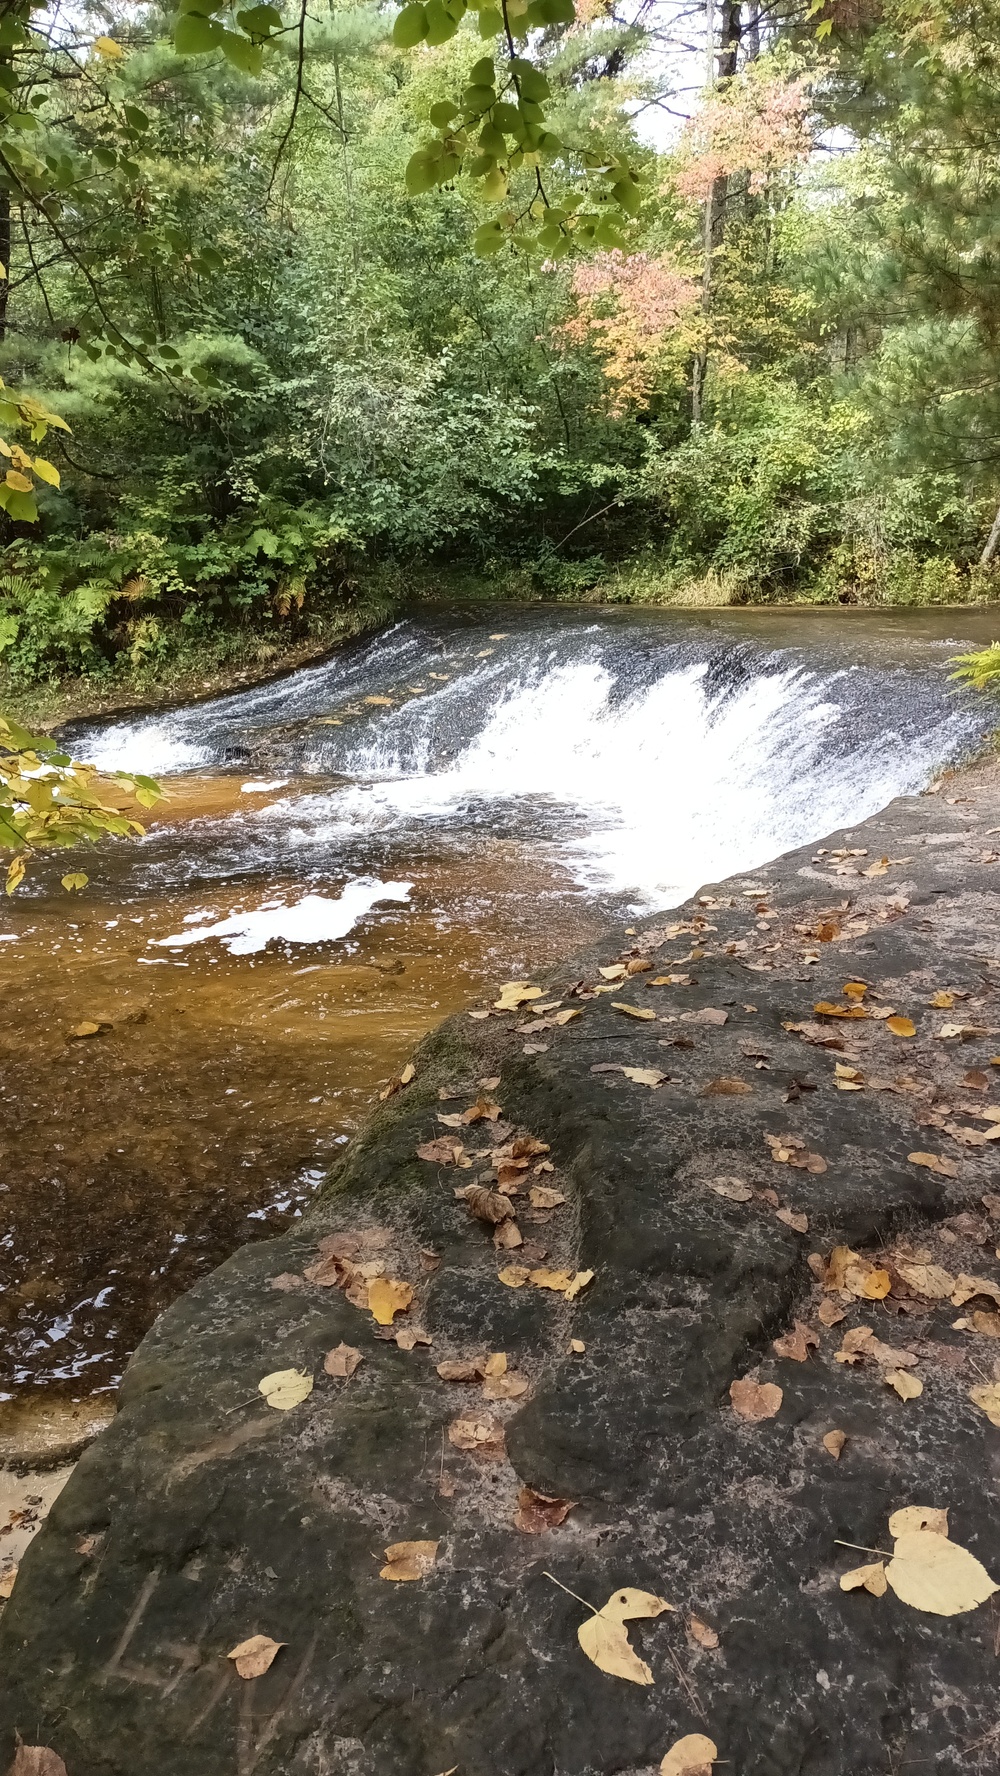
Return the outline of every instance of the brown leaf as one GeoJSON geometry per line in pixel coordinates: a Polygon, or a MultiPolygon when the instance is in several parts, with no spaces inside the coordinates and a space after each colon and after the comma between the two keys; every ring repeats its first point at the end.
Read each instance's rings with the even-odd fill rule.
{"type": "Polygon", "coordinates": [[[702,1095],[745,1095],[751,1093],[752,1089],[750,1084],[738,1078],[724,1077],[719,1077],[709,1081],[703,1089],[702,1095]]]}
{"type": "Polygon", "coordinates": [[[1000,1383],[995,1382],[987,1385],[973,1387],[969,1391],[969,1397],[986,1415],[991,1423],[1000,1429],[1000,1383]]]}
{"type": "Polygon", "coordinates": [[[18,1743],[14,1759],[7,1772],[7,1776],[67,1776],[66,1766],[61,1757],[49,1748],[18,1743]]]}
{"type": "Polygon", "coordinates": [[[528,1391],[529,1385],[527,1378],[514,1372],[487,1375],[482,1385],[482,1398],[489,1400],[520,1398],[528,1391]]]}
{"type": "Polygon", "coordinates": [[[481,1120],[496,1122],[502,1110],[499,1104],[480,1096],[475,1103],[461,1114],[460,1120],[462,1124],[471,1124],[481,1120]]]}
{"type": "Polygon", "coordinates": [[[251,1679],[262,1675],[269,1670],[280,1648],[288,1643],[276,1641],[265,1635],[257,1634],[238,1644],[226,1657],[232,1660],[240,1677],[246,1679],[251,1679]]]}
{"type": "Polygon", "coordinates": [[[864,1007],[858,1004],[838,1005],[824,1000],[815,1004],[813,1008],[815,1014],[821,1016],[840,1019],[867,1019],[868,1013],[864,1007]]]}
{"type": "Polygon", "coordinates": [[[391,1325],[396,1314],[407,1311],[413,1300],[413,1291],[409,1284],[400,1280],[381,1277],[368,1282],[368,1307],[379,1325],[391,1325]]]}
{"type": "Polygon", "coordinates": [[[688,1631],[697,1644],[708,1650],[714,1650],[718,1648],[720,1642],[718,1633],[707,1624],[695,1615],[691,1615],[688,1620],[688,1631]]]}
{"type": "Polygon", "coordinates": [[[413,1350],[417,1345],[430,1346],[433,1341],[431,1336],[426,1331],[414,1326],[405,1326],[396,1331],[393,1336],[397,1347],[405,1352],[413,1350]]]}
{"type": "Polygon", "coordinates": [[[454,1137],[443,1136],[421,1144],[416,1150],[417,1157],[423,1160],[446,1165],[459,1164],[464,1155],[464,1145],[454,1137]]]}
{"type": "Polygon", "coordinates": [[[486,1414],[469,1413],[458,1418],[448,1426],[448,1440],[457,1448],[488,1460],[502,1460],[506,1453],[503,1425],[497,1420],[486,1414]]]}
{"type": "Polygon", "coordinates": [[[847,1441],[846,1435],[841,1429],[834,1429],[824,1435],[822,1440],[824,1448],[833,1456],[838,1461],[847,1441]]]}
{"type": "Polygon", "coordinates": [[[807,1215],[801,1212],[796,1212],[786,1207],[776,1210],[776,1218],[793,1230],[801,1234],[808,1233],[809,1223],[807,1215]]]}
{"type": "Polygon", "coordinates": [[[476,1218],[490,1224],[495,1225],[513,1216],[514,1210],[507,1195],[493,1191],[482,1185],[470,1185],[465,1193],[466,1206],[476,1218]]]}
{"type": "MultiPolygon", "coordinates": [[[[321,1257],[305,1268],[303,1275],[304,1282],[321,1287],[339,1286],[345,1279],[344,1262],[330,1255],[321,1257]]],[[[293,1284],[282,1284],[283,1287],[292,1288],[293,1284]]],[[[279,1286],[273,1282],[272,1287],[279,1286]]]]}
{"type": "Polygon", "coordinates": [[[575,1502],[535,1492],[530,1486],[523,1485],[518,1493],[518,1508],[514,1521],[516,1527],[524,1533],[537,1534],[559,1527],[565,1520],[571,1510],[575,1508],[575,1502]]]}
{"type": "Polygon", "coordinates": [[[436,1365],[436,1372],[444,1380],[451,1382],[473,1383],[479,1381],[485,1372],[485,1358],[471,1359],[443,1360],[436,1365]]]}
{"type": "Polygon", "coordinates": [[[328,1352],[324,1360],[324,1371],[329,1375],[336,1378],[350,1379],[363,1360],[363,1355],[358,1349],[342,1343],[328,1352]]]}
{"type": "Polygon", "coordinates": [[[825,1326],[830,1327],[842,1321],[845,1317],[845,1311],[826,1296],[820,1303],[816,1315],[825,1326]]]}
{"type": "Polygon", "coordinates": [[[709,1182],[708,1188],[718,1195],[732,1201],[743,1202],[751,1200],[753,1196],[753,1190],[742,1180],[735,1177],[720,1177],[709,1182]]]}
{"type": "Polygon", "coordinates": [[[923,1391],[923,1383],[903,1368],[884,1370],[883,1377],[884,1382],[895,1390],[901,1399],[906,1400],[918,1397],[923,1391]]]}
{"type": "Polygon", "coordinates": [[[807,1360],[810,1348],[818,1347],[819,1339],[810,1326],[799,1320],[795,1320],[794,1330],[785,1334],[773,1341],[772,1348],[777,1355],[802,1362],[807,1360]]]}
{"type": "Polygon", "coordinates": [[[718,1008],[707,1007],[681,1013],[679,1021],[691,1022],[709,1026],[723,1026],[728,1020],[729,1014],[724,1010],[718,1008]]]}
{"type": "Polygon", "coordinates": [[[943,1267],[930,1263],[912,1263],[897,1261],[895,1268],[899,1276],[916,1294],[932,1300],[943,1300],[950,1297],[956,1285],[956,1279],[943,1267]]]}
{"type": "Polygon", "coordinates": [[[733,1409],[740,1416],[752,1421],[758,1421],[774,1417],[780,1409],[783,1397],[783,1390],[775,1384],[769,1383],[759,1384],[748,1377],[740,1380],[734,1380],[729,1390],[733,1409]]]}
{"type": "Polygon", "coordinates": [[[385,1580],[404,1582],[418,1581],[427,1576],[436,1561],[439,1542],[435,1540],[415,1540],[391,1544],[385,1548],[386,1565],[380,1569],[380,1577],[385,1580]]]}
{"type": "Polygon", "coordinates": [[[495,1227],[493,1238],[494,1247],[500,1250],[514,1250],[523,1246],[523,1237],[515,1221],[508,1219],[495,1227]]]}
{"type": "Polygon", "coordinates": [[[566,1199],[562,1193],[552,1188],[543,1186],[532,1186],[529,1191],[529,1200],[532,1207],[543,1209],[553,1209],[564,1204],[566,1199]]]}
{"type": "Polygon", "coordinates": [[[1000,1286],[988,1279],[964,1273],[960,1273],[956,1279],[954,1289],[951,1295],[951,1301],[957,1308],[977,1296],[985,1296],[1000,1305],[1000,1286]]]}
{"type": "Polygon", "coordinates": [[[288,1292],[303,1289],[305,1279],[296,1273],[284,1272],[271,1279],[270,1288],[288,1292]]]}

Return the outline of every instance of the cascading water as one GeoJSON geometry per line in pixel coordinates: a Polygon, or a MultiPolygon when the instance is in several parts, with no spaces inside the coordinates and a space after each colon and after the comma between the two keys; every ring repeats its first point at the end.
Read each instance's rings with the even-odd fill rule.
{"type": "Polygon", "coordinates": [[[70,901],[59,885],[66,859],[38,857],[22,889],[0,914],[0,991],[4,997],[5,1225],[0,1236],[0,1400],[31,1387],[70,1394],[113,1386],[126,1356],[161,1306],[244,1240],[277,1230],[300,1211],[373,1099],[442,1016],[480,1005],[497,980],[531,977],[630,912],[675,904],[705,881],[758,868],[781,851],[863,817],[976,745],[992,723],[990,704],[947,686],[947,656],[991,637],[969,614],[724,612],[707,615],[494,607],[425,616],[278,681],[187,708],[67,733],[76,756],[163,776],[170,791],[141,843],[104,845],[80,858],[90,886],[70,901]]]}

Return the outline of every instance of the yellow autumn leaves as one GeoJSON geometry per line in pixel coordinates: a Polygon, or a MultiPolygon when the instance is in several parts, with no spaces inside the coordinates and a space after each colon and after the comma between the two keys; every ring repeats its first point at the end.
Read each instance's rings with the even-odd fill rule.
{"type": "Polygon", "coordinates": [[[949,1539],[947,1509],[910,1506],[895,1511],[887,1523],[895,1545],[891,1558],[866,1564],[841,1575],[840,1584],[842,1591],[862,1589],[879,1598],[891,1589],[902,1603],[927,1613],[948,1616],[972,1611],[999,1589],[980,1562],[967,1550],[949,1539]]]}

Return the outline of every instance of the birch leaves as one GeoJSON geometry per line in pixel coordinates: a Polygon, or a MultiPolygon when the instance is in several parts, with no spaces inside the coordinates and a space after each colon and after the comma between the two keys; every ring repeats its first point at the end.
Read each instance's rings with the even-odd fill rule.
{"type": "Polygon", "coordinates": [[[967,1550],[948,1538],[948,1510],[912,1506],[899,1509],[889,1517],[889,1531],[894,1540],[894,1552],[887,1565],[881,1561],[858,1567],[840,1577],[841,1590],[863,1589],[880,1598],[890,1587],[901,1602],[924,1612],[948,1617],[973,1610],[999,1590],[981,1563],[967,1550]]]}
{"type": "Polygon", "coordinates": [[[650,1668],[635,1652],[630,1643],[625,1623],[630,1620],[655,1617],[674,1607],[653,1594],[629,1587],[614,1592],[600,1611],[596,1611],[578,1627],[578,1641],[586,1656],[601,1670],[608,1674],[642,1685],[651,1685],[654,1680],[650,1668]]]}

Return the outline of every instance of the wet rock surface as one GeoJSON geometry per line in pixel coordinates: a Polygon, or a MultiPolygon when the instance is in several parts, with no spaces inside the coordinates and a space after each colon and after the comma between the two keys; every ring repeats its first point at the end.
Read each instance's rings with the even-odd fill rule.
{"type": "Polygon", "coordinates": [[[998,1756],[996,1600],[948,1619],[838,1585],[842,1573],[889,1547],[888,1515],[906,1504],[949,1508],[951,1535],[1000,1578],[999,1433],[968,1392],[993,1382],[1000,1318],[981,1282],[1000,1284],[999,1108],[1000,1056],[1000,772],[990,763],[814,846],[704,892],[680,910],[618,933],[548,978],[540,1003],[556,1007],[451,1019],[417,1051],[415,1079],[384,1104],[298,1232],[244,1249],[162,1315],[129,1366],[116,1421],[85,1454],[24,1559],[0,1637],[0,1761],[13,1755],[16,1737],[55,1748],[73,1776],[437,1776],[650,1776],[680,1734],[706,1732],[735,1776],[828,1776],[899,1771],[912,1759],[941,1772],[995,1770],[998,1756]],[[649,1687],[601,1673],[580,1652],[578,1625],[623,1585],[657,1593],[674,1612],[630,1624],[630,1643],[653,1672],[649,1687]],[[484,1177],[507,1188],[523,1245],[504,1249],[454,1192],[484,1177]],[[315,1378],[310,1397],[285,1413],[264,1404],[257,1381],[291,1367],[315,1378]],[[412,1288],[410,1308],[383,1328],[364,1305],[373,1270],[412,1288]],[[425,1576],[397,1583],[380,1576],[392,1543],[437,1542],[425,1576]],[[258,1632],[285,1644],[263,1676],[241,1678],[226,1654],[258,1632]],[[773,1416],[747,1419],[733,1407],[731,1384],[747,1380],[782,1391],[773,1416]],[[471,1167],[417,1158],[417,1147],[453,1134],[471,1167]],[[349,1378],[324,1372],[325,1354],[344,1343],[363,1358],[349,1378]],[[554,1528],[522,1489],[575,1505],[554,1528]],[[481,1099],[501,1107],[455,1129],[440,1123],[481,1099]],[[467,1362],[481,1373],[467,1382],[442,1380],[437,1364],[467,1362]],[[489,1422],[477,1453],[474,1433],[449,1431],[455,1420],[489,1422]],[[502,1351],[513,1388],[481,1371],[502,1351]],[[916,1376],[923,1391],[902,1399],[890,1375],[916,1376]],[[855,1019],[815,1012],[816,1003],[868,1011],[855,1019]],[[543,1269],[566,1272],[561,1290],[537,1284],[543,1269]],[[667,1074],[655,1088],[614,1069],[667,1074]],[[517,1154],[526,1134],[550,1151],[517,1154]],[[599,969],[651,963],[609,980],[599,969]]]}

